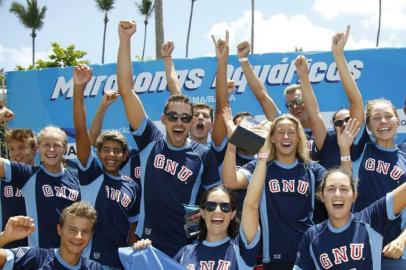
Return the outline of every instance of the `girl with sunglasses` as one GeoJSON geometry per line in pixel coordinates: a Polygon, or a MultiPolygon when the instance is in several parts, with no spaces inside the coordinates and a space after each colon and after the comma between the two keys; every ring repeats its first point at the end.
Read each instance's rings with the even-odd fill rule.
{"type": "MultiPolygon", "coordinates": [[[[301,238],[306,229],[314,225],[313,214],[316,189],[326,171],[321,165],[310,160],[309,153],[306,143],[306,136],[299,120],[290,115],[283,115],[275,119],[271,126],[269,144],[265,144],[258,153],[258,160],[249,163],[240,169],[236,171],[235,154],[235,145],[228,144],[222,175],[224,183],[228,188],[237,189],[245,188],[256,175],[265,183],[262,193],[260,209],[261,219],[262,241],[264,269],[291,270],[294,264],[297,249],[301,238]]],[[[347,139],[339,140],[344,152],[348,150],[353,138],[357,131],[357,124],[347,126],[345,131],[349,135],[347,139]]]]}
{"type": "MultiPolygon", "coordinates": [[[[357,184],[349,174],[342,170],[332,170],[326,176],[320,186],[320,198],[326,206],[328,213],[328,220],[308,229],[302,239],[293,270],[328,269],[332,270],[351,269],[381,270],[381,262],[382,241],[385,230],[394,224],[396,216],[402,212],[406,206],[406,184],[401,185],[357,214],[351,214],[352,207],[357,198],[357,184]]],[[[406,264],[395,264],[392,269],[406,269],[406,264]]]]}
{"type": "MultiPolygon", "coordinates": [[[[185,246],[175,255],[174,259],[180,264],[184,266],[188,269],[225,269],[231,270],[246,269],[253,269],[259,252],[260,240],[259,214],[260,198],[264,188],[264,178],[263,172],[259,169],[254,172],[251,183],[250,181],[244,201],[240,225],[235,221],[236,211],[236,203],[232,193],[223,186],[217,186],[210,189],[203,194],[200,203],[200,233],[197,243],[185,246]]],[[[151,241],[147,240],[141,240],[134,244],[134,249],[141,249],[151,244],[151,241]]],[[[267,158],[259,157],[258,162],[258,168],[266,166],[267,158]]],[[[268,142],[263,146],[268,149],[268,142]]],[[[269,127],[266,133],[269,133],[269,127]]]]}

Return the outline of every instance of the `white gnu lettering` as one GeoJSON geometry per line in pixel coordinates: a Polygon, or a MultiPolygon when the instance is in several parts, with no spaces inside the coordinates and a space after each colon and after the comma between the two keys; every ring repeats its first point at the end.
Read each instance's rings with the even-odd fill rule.
{"type": "Polygon", "coordinates": [[[404,174],[405,173],[403,169],[396,165],[395,164],[391,170],[390,169],[390,163],[382,161],[383,160],[376,160],[372,158],[368,158],[366,161],[364,166],[365,170],[370,171],[374,171],[380,174],[387,175],[389,174],[389,177],[397,182],[404,174]]]}
{"type": "Polygon", "coordinates": [[[106,185],[105,187],[106,195],[107,198],[115,202],[120,203],[123,207],[127,207],[131,204],[132,200],[130,196],[120,190],[117,190],[106,185]]]}
{"type": "Polygon", "coordinates": [[[328,269],[334,266],[334,265],[338,265],[349,261],[350,259],[354,261],[362,260],[363,258],[363,254],[364,244],[362,243],[353,243],[349,245],[350,249],[350,254],[348,254],[347,247],[348,246],[342,246],[338,248],[335,248],[331,250],[334,258],[334,264],[327,253],[323,253],[319,256],[319,260],[321,264],[324,269],[328,269]]]}
{"type": "Polygon", "coordinates": [[[303,195],[307,194],[309,187],[309,183],[305,181],[301,180],[295,181],[297,180],[281,180],[281,184],[278,179],[270,179],[268,183],[268,187],[270,192],[273,193],[277,193],[281,192],[288,193],[293,193],[297,191],[299,194],[303,195]]]}
{"type": "Polygon", "coordinates": [[[166,159],[164,155],[159,154],[155,156],[154,161],[154,167],[158,169],[162,169],[172,175],[177,175],[177,178],[181,181],[184,182],[192,175],[193,175],[193,171],[192,171],[185,166],[183,164],[177,174],[176,173],[177,169],[178,171],[179,163],[175,161],[170,159],[166,159]]]}
{"type": "Polygon", "coordinates": [[[135,169],[134,167],[134,177],[138,179],[141,177],[141,168],[140,167],[136,167],[135,169]]]}

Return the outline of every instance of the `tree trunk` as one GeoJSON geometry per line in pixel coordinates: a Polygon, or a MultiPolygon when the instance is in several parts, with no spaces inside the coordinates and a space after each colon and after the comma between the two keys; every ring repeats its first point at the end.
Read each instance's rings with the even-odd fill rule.
{"type": "Polygon", "coordinates": [[[188,53],[189,43],[191,28],[193,14],[194,4],[195,0],[191,0],[191,5],[190,14],[188,30],[187,35],[186,47],[186,51],[185,58],[188,58],[188,53]]]}
{"type": "Polygon", "coordinates": [[[251,0],[252,19],[251,22],[251,52],[253,55],[254,51],[254,18],[255,4],[255,0],[251,0]]]}
{"type": "Polygon", "coordinates": [[[145,28],[144,37],[143,47],[142,56],[142,61],[144,61],[145,49],[146,45],[147,31],[148,20],[146,18],[144,21],[144,27],[145,25],[144,30],[145,28]]]}
{"type": "Polygon", "coordinates": [[[155,9],[155,30],[156,50],[156,59],[160,59],[162,57],[161,53],[161,49],[164,42],[164,36],[163,15],[163,11],[162,0],[155,0],[155,5],[154,3],[155,9]]]}
{"type": "Polygon", "coordinates": [[[379,14],[378,29],[377,33],[376,46],[377,48],[379,45],[380,32],[381,24],[381,0],[379,0],[379,14]]]}
{"type": "Polygon", "coordinates": [[[32,30],[32,35],[31,33],[32,39],[32,65],[34,68],[35,62],[35,44],[36,32],[34,28],[32,30]]]}
{"type": "Polygon", "coordinates": [[[102,54],[102,64],[104,64],[105,48],[106,31],[107,27],[108,19],[107,11],[105,14],[104,21],[104,30],[103,37],[102,54]]]}

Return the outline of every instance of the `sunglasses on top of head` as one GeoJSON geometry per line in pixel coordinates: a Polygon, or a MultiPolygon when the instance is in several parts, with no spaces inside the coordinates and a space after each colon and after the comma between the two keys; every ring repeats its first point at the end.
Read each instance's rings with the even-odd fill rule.
{"type": "Polygon", "coordinates": [[[217,202],[207,201],[206,203],[205,201],[203,208],[209,212],[215,211],[214,210],[218,207],[216,206],[220,206],[220,210],[225,213],[227,213],[231,212],[232,208],[232,207],[231,203],[221,202],[217,202]]]}
{"type": "Polygon", "coordinates": [[[171,122],[177,122],[178,118],[179,119],[184,123],[190,123],[193,117],[191,114],[185,114],[187,113],[182,114],[178,114],[174,112],[167,112],[169,113],[165,113],[166,118],[171,122]]]}
{"type": "Polygon", "coordinates": [[[347,118],[337,120],[333,123],[335,127],[340,127],[344,125],[344,123],[347,123],[350,118],[351,117],[345,117],[347,118]]]}
{"type": "Polygon", "coordinates": [[[299,105],[303,105],[304,102],[302,98],[299,98],[295,99],[291,101],[286,102],[285,105],[288,110],[291,110],[292,109],[294,105],[299,106],[299,105]]]}

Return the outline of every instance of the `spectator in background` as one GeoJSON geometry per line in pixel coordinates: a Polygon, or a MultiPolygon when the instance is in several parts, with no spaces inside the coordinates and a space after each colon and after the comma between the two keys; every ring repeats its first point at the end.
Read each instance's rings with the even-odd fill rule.
{"type": "MultiPolygon", "coordinates": [[[[6,131],[5,138],[9,155],[11,161],[19,162],[34,166],[35,162],[35,156],[37,149],[37,142],[35,134],[31,129],[19,128],[9,129],[6,131]]],[[[9,218],[15,216],[26,215],[25,201],[20,189],[2,180],[0,184],[1,186],[1,222],[3,230],[9,218]]],[[[15,241],[5,247],[9,248],[21,246],[28,246],[28,242],[26,238],[21,240],[15,241]]]]}

